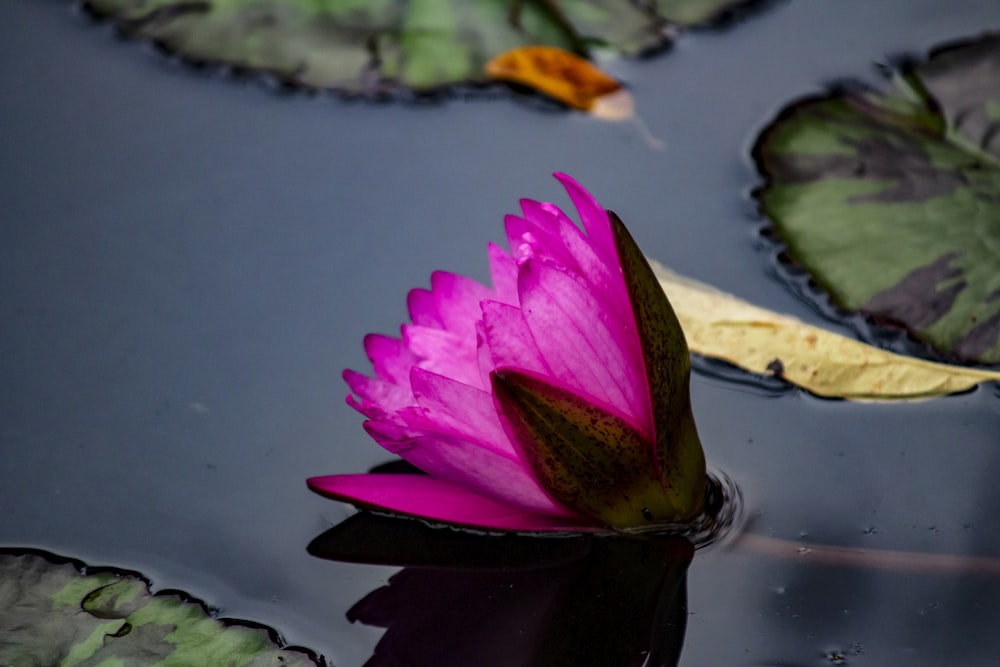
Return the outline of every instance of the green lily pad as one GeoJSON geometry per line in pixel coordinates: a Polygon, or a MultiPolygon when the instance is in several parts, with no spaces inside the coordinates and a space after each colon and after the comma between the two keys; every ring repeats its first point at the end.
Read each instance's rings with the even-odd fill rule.
{"type": "Polygon", "coordinates": [[[607,46],[630,56],[659,47],[669,41],[665,29],[671,21],[684,27],[713,21],[735,5],[745,4],[748,0],[659,0],[653,4],[623,0],[84,0],[84,7],[97,16],[109,17],[127,34],[154,41],[170,51],[196,61],[224,63],[241,68],[270,72],[286,81],[306,87],[357,93],[371,93],[404,87],[422,91],[462,82],[484,83],[483,65],[491,58],[510,49],[528,45],[546,45],[585,52],[589,46],[607,46]]]}
{"type": "Polygon", "coordinates": [[[199,665],[238,667],[312,667],[323,664],[305,652],[279,648],[274,630],[211,618],[203,605],[173,593],[150,594],[148,583],[133,573],[105,569],[85,573],[81,564],[40,552],[0,552],[0,665],[27,667],[118,667],[188,667],[199,665]]]}
{"type": "Polygon", "coordinates": [[[657,12],[670,23],[688,27],[696,27],[712,23],[749,4],[737,2],[730,0],[656,0],[655,5],[657,12]]]}
{"type": "Polygon", "coordinates": [[[753,152],[767,183],[757,193],[763,213],[770,218],[791,259],[805,268],[841,307],[905,326],[916,337],[957,359],[989,364],[1000,361],[1000,34],[989,35],[934,51],[927,60],[905,68],[895,76],[895,92],[847,90],[798,102],[785,109],[761,135],[753,152]]]}

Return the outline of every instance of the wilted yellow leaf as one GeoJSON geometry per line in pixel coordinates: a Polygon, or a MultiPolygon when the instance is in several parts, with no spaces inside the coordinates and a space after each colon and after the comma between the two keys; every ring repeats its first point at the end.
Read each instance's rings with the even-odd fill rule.
{"type": "Polygon", "coordinates": [[[485,66],[485,73],[493,79],[512,82],[531,87],[573,108],[589,112],[593,115],[608,120],[623,120],[633,117],[634,107],[632,97],[618,82],[587,60],[560,48],[543,46],[528,46],[510,50],[490,60],[485,66]]]}
{"type": "Polygon", "coordinates": [[[1000,371],[990,371],[930,362],[885,351],[846,337],[753,305],[701,283],[682,277],[650,259],[651,264],[677,315],[691,351],[705,356],[722,359],[756,374],[775,374],[819,396],[864,400],[914,399],[937,396],[966,390],[981,382],[1000,379],[1000,371]]]}

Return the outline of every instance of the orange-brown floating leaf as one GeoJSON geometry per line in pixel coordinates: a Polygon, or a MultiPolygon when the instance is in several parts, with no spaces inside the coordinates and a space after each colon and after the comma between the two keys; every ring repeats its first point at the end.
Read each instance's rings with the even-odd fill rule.
{"type": "Polygon", "coordinates": [[[633,109],[632,98],[622,87],[620,83],[587,60],[560,48],[543,46],[529,46],[510,50],[489,61],[485,66],[486,73],[490,78],[526,85],[576,109],[592,112],[602,118],[613,120],[625,119],[632,116],[633,109]]]}

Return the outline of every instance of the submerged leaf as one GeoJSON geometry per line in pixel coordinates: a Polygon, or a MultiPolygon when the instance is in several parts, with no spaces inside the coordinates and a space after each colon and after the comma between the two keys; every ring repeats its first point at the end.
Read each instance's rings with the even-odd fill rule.
{"type": "Polygon", "coordinates": [[[84,6],[94,14],[111,18],[127,34],[148,39],[193,61],[220,63],[270,73],[286,81],[311,88],[370,93],[401,88],[426,90],[459,83],[487,81],[482,67],[490,59],[513,48],[535,44],[586,52],[591,45],[605,46],[630,56],[663,46],[669,38],[663,27],[672,21],[684,26],[712,21],[720,12],[748,0],[660,0],[654,5],[618,0],[384,0],[369,2],[345,0],[84,0],[84,6]]]}
{"type": "Polygon", "coordinates": [[[484,68],[489,78],[521,84],[543,93],[575,109],[592,112],[596,116],[611,120],[631,118],[634,108],[633,101],[628,91],[624,90],[619,82],[605,73],[587,60],[560,48],[540,46],[530,46],[510,50],[489,61],[484,68]]]}
{"type": "Polygon", "coordinates": [[[960,359],[986,363],[1000,362],[1000,33],[934,52],[929,60],[906,69],[897,79],[904,89],[896,94],[850,91],[802,101],[786,109],[758,140],[754,155],[768,182],[758,193],[763,212],[771,219],[792,260],[808,269],[815,279],[841,306],[900,324],[939,349],[960,359]]]}
{"type": "Polygon", "coordinates": [[[675,274],[656,262],[651,263],[680,321],[691,352],[724,360],[756,374],[774,374],[819,396],[865,400],[914,399],[944,395],[969,389],[982,382],[1000,380],[1000,373],[930,362],[888,352],[748,303],[711,287],[675,274]]]}
{"type": "Polygon", "coordinates": [[[262,667],[302,667],[322,664],[304,652],[278,648],[272,630],[217,620],[209,616],[204,606],[175,594],[150,594],[147,583],[133,573],[102,570],[83,575],[79,564],[39,552],[0,552],[0,665],[32,665],[162,667],[189,665],[222,665],[262,667]]]}

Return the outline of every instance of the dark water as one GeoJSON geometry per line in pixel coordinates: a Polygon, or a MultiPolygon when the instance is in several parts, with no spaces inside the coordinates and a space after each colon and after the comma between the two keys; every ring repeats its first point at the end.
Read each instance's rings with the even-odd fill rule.
{"type": "MultiPolygon", "coordinates": [[[[45,548],[89,561],[140,570],[158,586],[185,589],[232,615],[274,625],[292,643],[313,647],[339,666],[365,662],[383,630],[348,621],[347,610],[399,570],[393,567],[335,563],[308,555],[306,544],[354,510],[309,494],[303,480],[310,475],[364,470],[386,459],[343,402],[342,368],[366,368],[360,340],[366,331],[394,331],[403,317],[405,292],[438,267],[486,279],[485,242],[502,237],[500,221],[522,195],[565,202],[549,172],[566,169],[624,218],[647,253],[684,273],[760,304],[818,323],[821,316],[768,275],[770,259],[756,248],[753,208],[745,194],[757,181],[747,155],[755,134],[783,104],[838,78],[875,79],[873,65],[1000,24],[1000,4],[980,1],[941,3],[934,0],[778,2],[725,31],[689,33],[663,58],[612,66],[634,90],[642,117],[668,149],[652,152],[630,128],[500,100],[461,100],[421,108],[346,103],[324,96],[288,95],[213,72],[197,72],[84,18],[64,1],[14,0],[5,5],[0,54],[5,91],[0,116],[0,543],[45,548]]],[[[711,464],[734,477],[743,488],[751,533],[835,545],[983,556],[1000,555],[1000,396],[995,384],[966,394],[918,404],[876,406],[824,401],[792,391],[776,395],[699,374],[693,379],[694,407],[711,464]]],[[[682,665],[808,665],[831,664],[996,665],[1000,654],[1000,580],[996,577],[816,565],[718,546],[696,554],[687,574],[688,615],[682,665]]]]}

